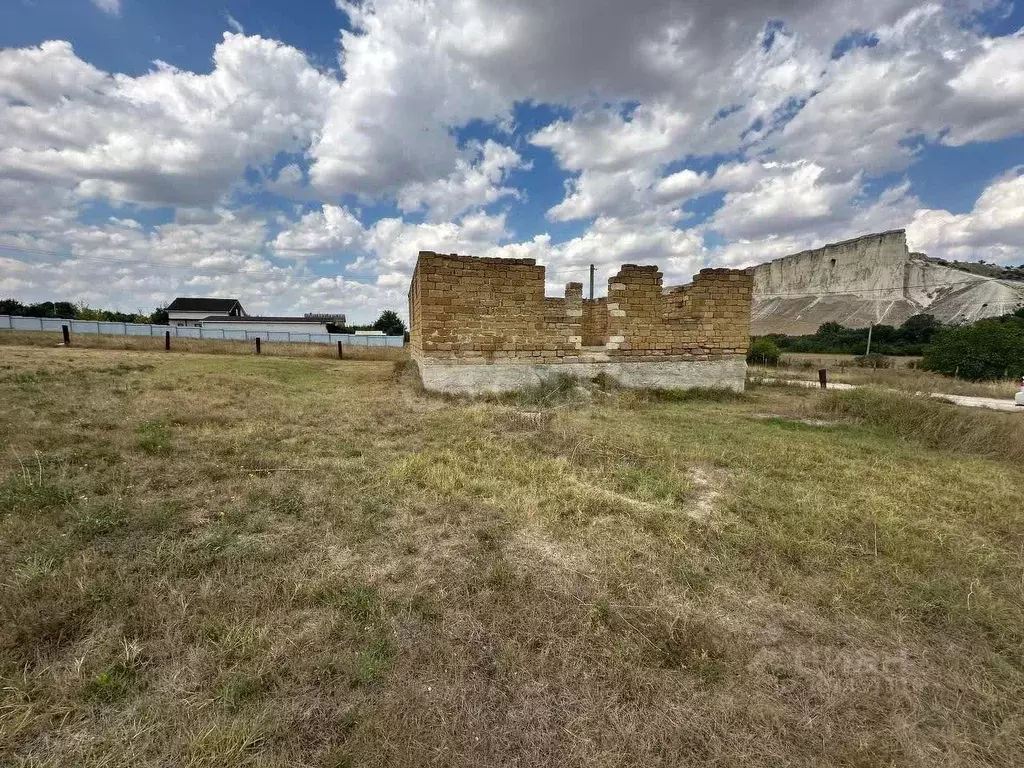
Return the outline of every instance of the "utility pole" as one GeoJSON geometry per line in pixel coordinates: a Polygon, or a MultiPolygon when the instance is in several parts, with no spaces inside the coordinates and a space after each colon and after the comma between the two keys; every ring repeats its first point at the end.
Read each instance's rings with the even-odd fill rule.
{"type": "Polygon", "coordinates": [[[592,263],[590,266],[590,299],[594,299],[594,287],[595,267],[592,263]]]}
{"type": "Polygon", "coordinates": [[[867,347],[865,355],[866,356],[870,355],[871,343],[873,326],[872,322],[869,326],[869,331],[867,341],[867,347]]]}

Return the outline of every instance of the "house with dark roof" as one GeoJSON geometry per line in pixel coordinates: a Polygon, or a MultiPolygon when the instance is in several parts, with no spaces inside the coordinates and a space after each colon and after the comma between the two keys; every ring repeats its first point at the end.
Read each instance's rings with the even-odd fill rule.
{"type": "Polygon", "coordinates": [[[190,297],[177,297],[167,308],[169,325],[176,326],[202,326],[207,318],[237,318],[246,317],[246,312],[237,298],[190,297]]]}

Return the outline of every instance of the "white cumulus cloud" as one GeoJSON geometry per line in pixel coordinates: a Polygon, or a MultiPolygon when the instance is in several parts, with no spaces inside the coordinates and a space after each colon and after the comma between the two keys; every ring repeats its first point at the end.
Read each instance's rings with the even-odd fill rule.
{"type": "Polygon", "coordinates": [[[121,11],[121,0],[91,0],[93,4],[100,10],[111,15],[120,15],[121,11]]]}
{"type": "MultiPolygon", "coordinates": [[[[840,2],[836,0],[640,0],[636,2],[503,0],[337,0],[350,24],[341,34],[335,70],[314,66],[304,52],[278,41],[247,35],[229,12],[215,9],[229,27],[205,72],[184,71],[158,61],[144,74],[109,73],[84,60],[66,40],[0,50],[0,246],[71,254],[68,267],[33,270],[34,257],[4,254],[0,287],[39,298],[83,297],[113,305],[156,303],[173,290],[240,293],[256,310],[372,309],[404,303],[404,289],[419,249],[533,257],[549,265],[549,284],[584,279],[591,262],[606,276],[624,261],[659,263],[674,282],[711,263],[746,264],[868,231],[909,225],[913,245],[934,253],[1010,260],[1024,250],[1019,160],[1011,157],[968,212],[926,209],[901,171],[920,161],[924,144],[955,146],[1000,140],[1024,134],[1024,33],[992,37],[975,11],[1004,9],[999,0],[840,2]],[[148,227],[138,207],[175,210],[173,222],[148,227]],[[89,258],[172,263],[171,272],[89,258]]],[[[119,2],[95,0],[108,13],[120,12],[119,2]]]]}
{"type": "Polygon", "coordinates": [[[337,83],[311,66],[302,52],[278,42],[228,33],[214,51],[214,71],[200,76],[158,62],[152,72],[136,77],[105,74],[78,58],[66,42],[47,42],[37,48],[0,50],[0,95],[6,103],[0,113],[0,174],[67,186],[84,198],[99,197],[150,204],[215,204],[240,178],[247,167],[268,164],[279,152],[302,151],[322,123],[337,83]]]}
{"type": "Polygon", "coordinates": [[[1015,257],[1019,262],[1024,254],[1024,165],[1012,170],[985,188],[969,213],[957,214],[942,210],[924,209],[916,211],[908,228],[908,238],[914,247],[934,256],[965,260],[985,259],[991,261],[1003,261],[1015,257]]]}

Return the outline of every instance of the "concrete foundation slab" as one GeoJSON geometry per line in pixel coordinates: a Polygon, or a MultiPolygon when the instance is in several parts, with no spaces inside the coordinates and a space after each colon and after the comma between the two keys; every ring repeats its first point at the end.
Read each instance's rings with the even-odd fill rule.
{"type": "Polygon", "coordinates": [[[743,356],[731,358],[711,361],[670,361],[561,363],[557,364],[502,363],[477,364],[443,363],[420,359],[417,362],[424,387],[429,391],[472,395],[507,392],[538,385],[548,378],[565,375],[587,381],[603,373],[625,388],[644,389],[676,389],[715,388],[743,392],[747,366],[743,356]]]}

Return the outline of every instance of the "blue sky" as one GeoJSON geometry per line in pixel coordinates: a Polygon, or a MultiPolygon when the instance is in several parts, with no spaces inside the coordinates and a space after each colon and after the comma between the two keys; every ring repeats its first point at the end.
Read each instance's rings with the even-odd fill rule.
{"type": "Polygon", "coordinates": [[[549,266],[549,290],[584,275],[592,262],[606,275],[622,262],[658,263],[672,282],[684,282],[706,265],[746,265],[865,232],[906,227],[911,248],[953,259],[1024,262],[1024,11],[1009,2],[927,4],[904,0],[879,0],[866,8],[807,0],[774,5],[744,0],[708,4],[661,0],[624,4],[569,0],[545,8],[526,0],[378,0],[371,5],[312,0],[215,4],[198,0],[13,0],[0,9],[0,293],[28,300],[65,299],[124,309],[150,308],[185,293],[240,295],[251,310],[270,312],[343,311],[362,321],[389,307],[403,312],[408,279],[418,249],[532,257],[549,266]]]}

